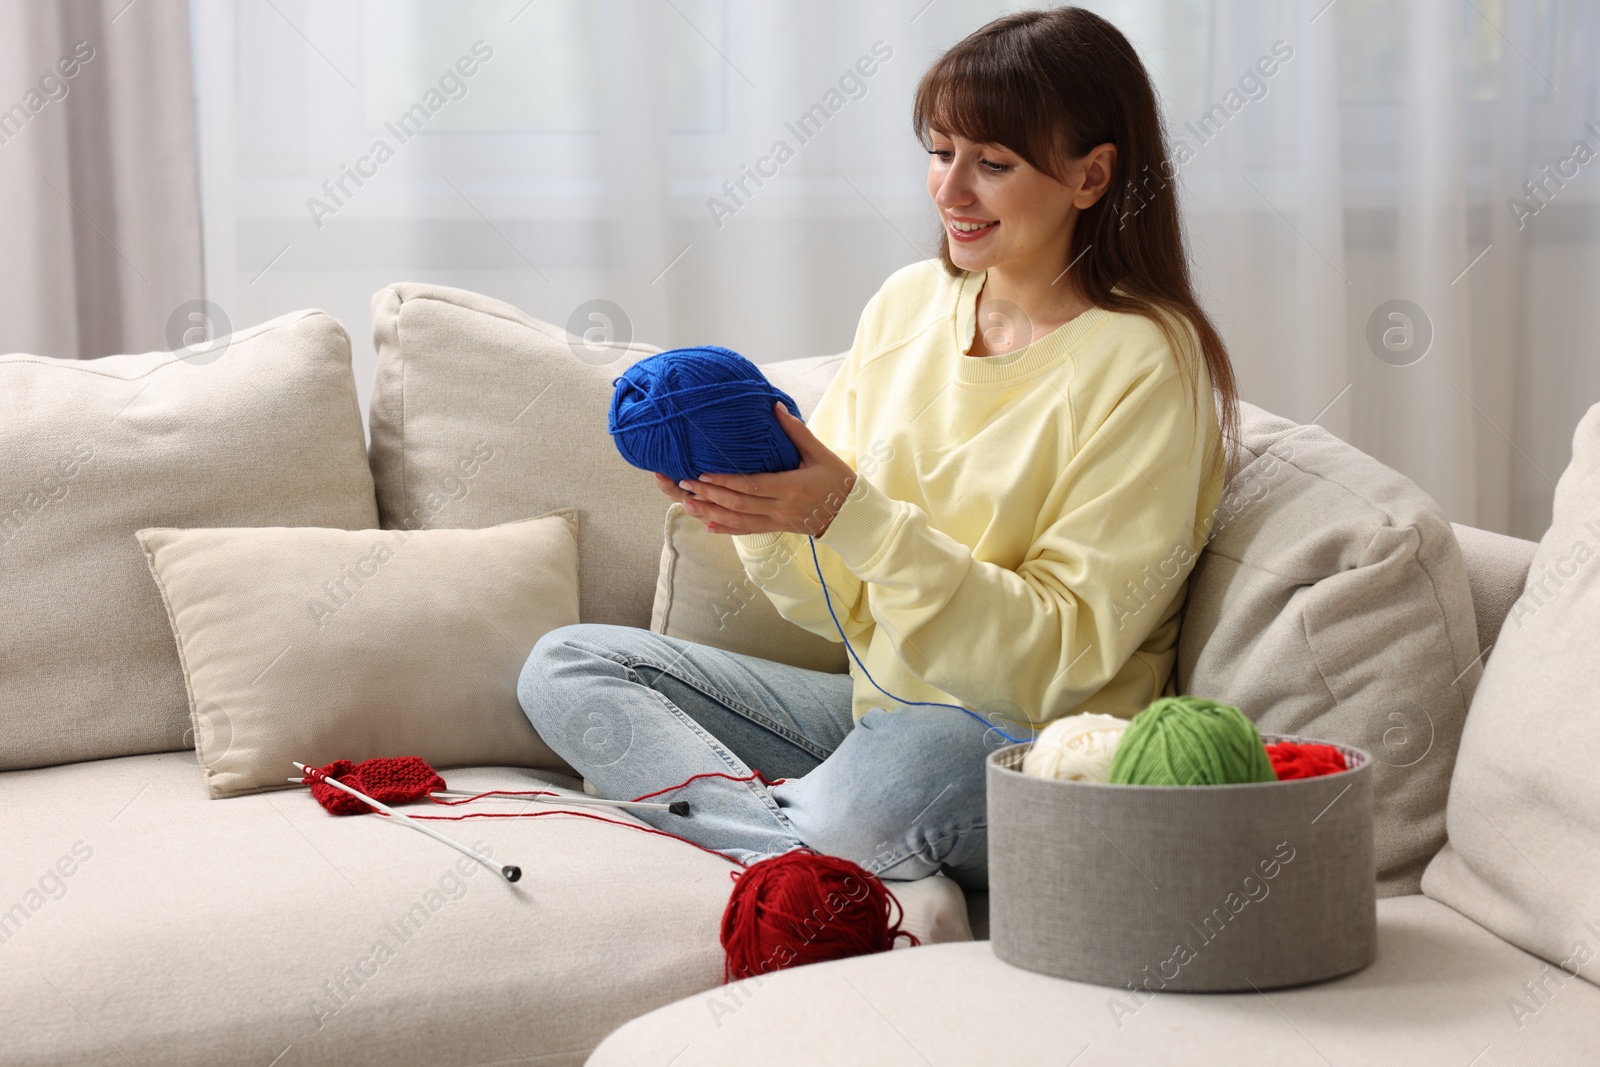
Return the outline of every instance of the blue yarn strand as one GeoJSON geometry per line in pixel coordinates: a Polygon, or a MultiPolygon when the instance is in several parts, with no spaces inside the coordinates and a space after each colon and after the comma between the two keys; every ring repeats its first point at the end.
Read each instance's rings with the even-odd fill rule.
{"type": "Polygon", "coordinates": [[[872,685],[885,695],[903,705],[939,706],[959,710],[979,721],[1008,741],[1014,743],[1022,743],[1022,739],[1013,737],[974,712],[962,706],[939,702],[909,701],[888,692],[873,679],[849,642],[833,608],[827,585],[822,573],[814,536],[808,536],[819,581],[825,595],[825,602],[847,650],[852,658],[872,685]]]}

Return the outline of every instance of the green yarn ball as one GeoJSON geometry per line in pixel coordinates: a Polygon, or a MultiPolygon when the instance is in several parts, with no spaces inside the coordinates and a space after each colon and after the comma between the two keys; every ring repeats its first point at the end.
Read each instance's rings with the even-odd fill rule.
{"type": "Polygon", "coordinates": [[[1277,777],[1256,725],[1235,707],[1196,696],[1185,695],[1158,699],[1133,717],[1118,746],[1109,770],[1109,783],[1139,785],[1217,785],[1277,781],[1277,777]]]}

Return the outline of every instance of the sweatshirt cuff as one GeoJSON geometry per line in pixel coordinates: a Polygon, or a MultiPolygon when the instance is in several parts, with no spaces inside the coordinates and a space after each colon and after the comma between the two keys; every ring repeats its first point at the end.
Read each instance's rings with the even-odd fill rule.
{"type": "Polygon", "coordinates": [[[894,529],[904,509],[904,504],[890,497],[864,477],[858,477],[844,503],[824,533],[817,541],[833,549],[851,571],[860,577],[864,569],[875,561],[894,529]]]}
{"type": "Polygon", "coordinates": [[[747,534],[735,534],[733,538],[737,546],[754,553],[764,552],[776,545],[784,538],[785,534],[781,531],[747,534]]]}

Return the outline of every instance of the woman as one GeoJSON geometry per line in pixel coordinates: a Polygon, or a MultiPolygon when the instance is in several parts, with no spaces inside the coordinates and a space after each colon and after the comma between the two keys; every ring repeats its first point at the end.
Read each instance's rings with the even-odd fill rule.
{"type": "Polygon", "coordinates": [[[1007,15],[965,38],[927,70],[916,93],[913,127],[930,154],[928,188],[944,227],[942,257],[897,271],[864,309],[852,349],[806,425],[776,404],[777,419],[804,457],[795,471],[750,476],[710,473],[678,485],[657,474],[661,488],[712,531],[731,535],[748,573],[787,620],[851,646],[851,675],[810,671],[626,627],[578,624],[549,633],[533,650],[518,687],[524,709],[544,739],[607,796],[634,798],[704,774],[669,796],[692,802],[690,818],[646,813],[650,822],[746,863],[804,845],[853,860],[884,879],[914,879],[942,869],[968,889],[987,887],[984,756],[1059,716],[1091,709],[1129,717],[1171,689],[1183,592],[1221,493],[1238,404],[1227,352],[1192,294],[1155,93],[1129,42],[1103,18],[1072,8],[1007,15]]]}

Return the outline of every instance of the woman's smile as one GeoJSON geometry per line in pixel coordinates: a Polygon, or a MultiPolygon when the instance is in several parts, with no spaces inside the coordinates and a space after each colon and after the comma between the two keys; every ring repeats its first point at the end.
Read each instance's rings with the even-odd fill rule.
{"type": "Polygon", "coordinates": [[[978,241],[994,232],[999,225],[999,220],[984,220],[951,214],[946,216],[946,229],[952,239],[964,243],[978,241]]]}

